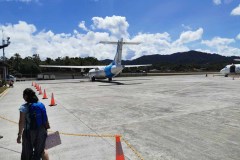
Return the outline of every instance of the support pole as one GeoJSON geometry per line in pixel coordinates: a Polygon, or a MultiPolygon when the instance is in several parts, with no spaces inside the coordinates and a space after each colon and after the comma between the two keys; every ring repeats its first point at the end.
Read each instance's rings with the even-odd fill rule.
{"type": "MultiPolygon", "coordinates": [[[[9,39],[11,38],[9,37],[8,36],[5,44],[5,41],[2,37],[2,45],[0,45],[0,49],[3,49],[3,66],[4,64],[3,69],[3,80],[6,81],[7,71],[6,61],[5,54],[5,47],[8,47],[10,43],[9,39]]],[[[3,31],[2,32],[3,34],[3,31]]]]}

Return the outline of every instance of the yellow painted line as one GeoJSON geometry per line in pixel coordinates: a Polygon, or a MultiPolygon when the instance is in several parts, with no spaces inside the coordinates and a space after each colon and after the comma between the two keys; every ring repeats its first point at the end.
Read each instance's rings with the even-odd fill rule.
{"type": "Polygon", "coordinates": [[[109,134],[104,135],[92,134],[76,134],[70,133],[58,132],[63,135],[75,136],[79,136],[92,137],[106,137],[104,138],[108,137],[112,137],[111,138],[116,136],[114,135],[109,135],[111,134],[107,135],[109,134]]]}
{"type": "Polygon", "coordinates": [[[8,121],[15,124],[19,124],[17,122],[10,120],[1,116],[0,117],[2,119],[8,121]]]}
{"type": "Polygon", "coordinates": [[[6,95],[8,91],[9,88],[8,87],[5,91],[0,94],[0,97],[2,97],[6,95]]]}
{"type": "Polygon", "coordinates": [[[126,140],[122,137],[122,139],[133,152],[140,160],[144,160],[142,156],[141,156],[139,152],[136,151],[136,149],[134,149],[132,145],[126,140]]]}
{"type": "MultiPolygon", "coordinates": [[[[107,134],[102,135],[94,134],[76,134],[72,133],[58,132],[63,135],[74,136],[78,136],[93,137],[115,137],[115,135],[107,134]]],[[[9,122],[16,124],[19,124],[17,122],[10,120],[4,117],[0,116],[0,118],[9,122]]],[[[48,132],[56,132],[54,131],[48,130],[50,131],[48,132]]]]}
{"type": "MultiPolygon", "coordinates": [[[[71,133],[59,132],[60,134],[68,136],[74,136],[89,137],[94,137],[109,138],[114,138],[115,136],[116,135],[106,134],[101,135],[95,134],[75,134],[71,133]]],[[[140,153],[135,150],[137,149],[133,149],[135,148],[126,140],[121,136],[123,135],[119,135],[121,138],[126,144],[133,152],[140,160],[144,160],[140,154],[140,153]]],[[[17,122],[10,120],[1,116],[0,117],[0,118],[9,122],[16,124],[18,124],[17,122]]],[[[48,132],[54,132],[56,131],[48,130],[48,132]]]]}

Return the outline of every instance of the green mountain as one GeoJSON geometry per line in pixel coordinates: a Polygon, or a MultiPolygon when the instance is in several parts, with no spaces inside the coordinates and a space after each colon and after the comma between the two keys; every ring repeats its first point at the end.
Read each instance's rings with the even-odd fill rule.
{"type": "MultiPolygon", "coordinates": [[[[123,61],[122,63],[126,65],[137,64],[150,64],[154,65],[149,69],[156,69],[160,71],[192,71],[201,70],[214,71],[218,71],[228,64],[237,63],[233,60],[239,58],[240,60],[240,57],[233,56],[229,57],[223,56],[217,54],[213,54],[195,51],[190,51],[186,52],[180,52],[169,55],[158,55],[160,54],[152,55],[148,55],[137,58],[138,59],[123,61]]],[[[104,60],[103,63],[108,64],[112,61],[110,60],[104,60]]]]}

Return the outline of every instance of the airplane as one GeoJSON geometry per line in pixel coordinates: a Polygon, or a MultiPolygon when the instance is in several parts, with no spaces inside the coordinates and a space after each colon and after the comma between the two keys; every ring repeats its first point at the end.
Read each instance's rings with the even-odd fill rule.
{"type": "Polygon", "coordinates": [[[232,65],[228,65],[224,67],[224,68],[220,70],[220,73],[224,75],[226,77],[230,76],[228,75],[233,75],[240,74],[240,64],[230,64],[232,65]]]}
{"type": "Polygon", "coordinates": [[[125,42],[124,43],[123,38],[122,38],[116,42],[110,41],[102,41],[98,43],[107,44],[117,44],[117,51],[114,59],[109,65],[105,66],[70,66],[52,65],[39,65],[40,67],[55,68],[78,68],[85,69],[89,68],[90,69],[88,75],[91,81],[95,81],[97,79],[104,79],[108,78],[109,83],[111,80],[112,82],[112,78],[116,76],[120,73],[121,73],[124,68],[135,67],[147,66],[151,66],[151,64],[133,65],[123,65],[121,64],[122,58],[122,47],[124,44],[137,45],[141,43],[137,42],[125,42]]]}

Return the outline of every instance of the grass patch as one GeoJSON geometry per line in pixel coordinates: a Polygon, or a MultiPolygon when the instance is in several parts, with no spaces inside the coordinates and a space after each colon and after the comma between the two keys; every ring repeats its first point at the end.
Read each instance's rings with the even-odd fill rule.
{"type": "Polygon", "coordinates": [[[5,87],[0,87],[0,94],[4,92],[8,87],[4,86],[5,87]]]}

